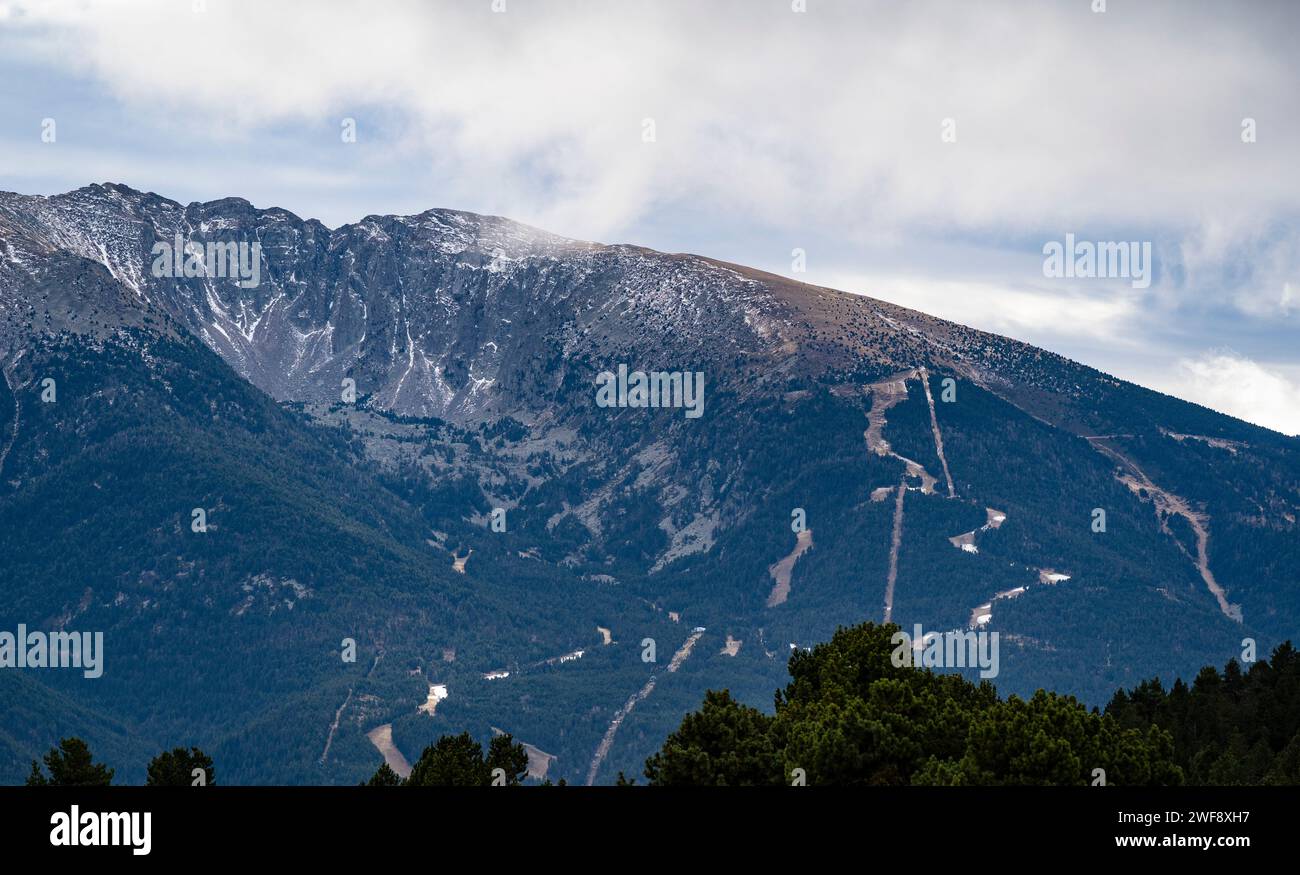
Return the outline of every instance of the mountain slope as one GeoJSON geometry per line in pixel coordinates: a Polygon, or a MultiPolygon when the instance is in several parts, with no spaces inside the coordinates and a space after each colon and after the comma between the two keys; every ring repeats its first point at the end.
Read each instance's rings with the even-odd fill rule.
{"type": "MultiPolygon", "coordinates": [[[[575,645],[576,638],[551,622],[563,599],[522,575],[489,592],[477,592],[430,543],[422,515],[369,472],[338,431],[319,428],[256,391],[196,340],[121,328],[99,340],[76,334],[36,335],[4,368],[12,389],[0,402],[19,413],[0,425],[13,439],[0,474],[0,547],[6,558],[0,577],[0,628],[103,632],[104,675],[91,679],[74,670],[33,670],[23,680],[51,691],[25,704],[55,723],[69,723],[51,704],[66,696],[129,727],[132,751],[198,742],[221,759],[226,781],[350,780],[368,772],[369,751],[341,740],[321,764],[331,721],[346,698],[382,714],[391,689],[415,697],[423,688],[410,669],[432,666],[446,648],[471,662],[544,656],[575,645]],[[355,640],[355,662],[342,657],[344,638],[355,640]],[[206,531],[194,531],[193,510],[204,510],[206,531]],[[42,401],[41,386],[53,378],[56,398],[42,401]]],[[[3,779],[18,781],[49,739],[26,738],[33,746],[9,757],[3,779]]],[[[139,777],[147,758],[120,764],[123,778],[139,777]]],[[[106,730],[80,729],[99,741],[106,730]]]]}
{"type": "MultiPolygon", "coordinates": [[[[241,538],[203,542],[211,577],[233,593],[258,574],[312,587],[308,612],[328,603],[332,625],[282,648],[286,661],[336,648],[342,625],[386,630],[372,689],[316,667],[278,692],[320,699],[307,734],[265,688],[253,692],[266,705],[216,717],[240,763],[261,738],[310,750],[342,714],[337,749],[357,763],[380,757],[361,733],[385,722],[409,760],[439,731],[499,727],[556,756],[549,776],[580,780],[633,772],[710,686],[762,707],[782,678],[789,648],[827,639],[838,625],[883,618],[936,631],[981,624],[1003,636],[999,689],[1025,694],[1042,685],[1102,704],[1116,688],[1228,660],[1253,636],[1262,652],[1300,631],[1300,442],[1133,385],[1044,351],[888,304],[698,257],[567,240],[502,219],[436,209],[413,217],[373,217],[336,229],[233,199],[187,206],[112,184],[45,198],[0,194],[0,351],[22,399],[13,459],[5,463],[0,513],[60,512],[59,538],[80,538],[70,507],[131,445],[72,445],[71,436],[92,427],[185,437],[147,448],[177,469],[153,482],[147,472],[122,468],[114,504],[95,504],[102,527],[132,533],[113,569],[120,578],[140,574],[177,546],[157,533],[191,507],[239,494],[232,522],[241,538]],[[703,373],[704,413],[597,405],[596,376],[619,368],[703,373]],[[232,277],[154,277],[151,250],[179,234],[188,241],[260,244],[259,285],[245,289],[232,277]],[[65,397],[115,399],[53,419],[34,401],[40,373],[64,368],[97,376],[65,397]],[[153,400],[118,425],[120,389],[96,380],[128,372],[153,400]],[[168,493],[147,519],[127,514],[124,485],[168,493]],[[257,521],[303,517],[300,535],[253,540],[257,521]],[[417,711],[429,683],[450,689],[433,714],[417,711]],[[76,476],[36,476],[65,455],[76,476]],[[217,460],[221,478],[195,475],[201,458],[217,460]],[[269,476],[247,461],[265,454],[277,465],[269,476]],[[799,510],[811,531],[798,539],[790,523],[799,510]],[[239,385],[238,412],[219,415],[239,385]],[[57,456],[30,441],[59,439],[57,456]]],[[[54,576],[47,599],[16,602],[49,621],[74,604],[81,584],[29,527],[20,548],[34,551],[0,591],[54,576]]],[[[308,769],[303,759],[273,773],[280,780],[330,780],[346,772],[308,769]]],[[[165,588],[163,629],[184,628],[184,601],[165,588]]],[[[184,702],[171,697],[168,731],[188,725],[184,702]]],[[[13,405],[0,402],[0,436],[10,433],[13,405]]],[[[169,677],[178,667],[156,663],[139,670],[169,677]]],[[[239,774],[250,781],[271,775],[259,764],[239,774]]],[[[166,575],[197,557],[167,559],[166,575]]]]}

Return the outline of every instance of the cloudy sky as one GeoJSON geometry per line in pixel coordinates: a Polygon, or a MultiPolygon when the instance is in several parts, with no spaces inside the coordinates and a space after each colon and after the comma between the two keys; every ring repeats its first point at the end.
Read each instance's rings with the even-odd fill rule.
{"type": "Polygon", "coordinates": [[[1040,345],[1120,376],[1294,435],[1300,429],[1300,58],[1295,49],[1300,3],[1173,0],[1061,0],[1030,3],[834,0],[473,0],[57,2],[0,2],[0,189],[47,194],[112,180],[185,202],[238,196],[338,225],[375,213],[416,213],[435,205],[503,215],[573,237],[693,252],[790,274],[794,249],[807,253],[803,280],[879,297],[1040,345]],[[1080,240],[1150,242],[1155,270],[1146,289],[1124,278],[1046,278],[1043,247],[1069,233],[1080,240]],[[355,123],[356,142],[344,141],[346,119],[355,123]]]}

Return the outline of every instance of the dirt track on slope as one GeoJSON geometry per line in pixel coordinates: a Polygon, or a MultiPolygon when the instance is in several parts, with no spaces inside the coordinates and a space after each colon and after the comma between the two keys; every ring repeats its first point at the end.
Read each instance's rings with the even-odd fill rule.
{"type": "Polygon", "coordinates": [[[405,778],[409,776],[412,768],[402,753],[394,744],[392,738],[392,723],[379,726],[369,731],[366,736],[383,756],[385,761],[400,777],[405,778]]]}
{"type": "Polygon", "coordinates": [[[889,560],[889,567],[886,585],[884,613],[884,622],[891,622],[897,573],[898,557],[902,539],[904,497],[907,491],[904,483],[900,483],[897,493],[889,560]]]}
{"type": "Polygon", "coordinates": [[[948,490],[949,497],[955,497],[955,490],[944,451],[941,433],[938,425],[935,407],[928,381],[928,371],[923,366],[920,370],[920,379],[924,389],[929,409],[932,430],[937,454],[942,466],[948,490]]]}
{"type": "MultiPolygon", "coordinates": [[[[657,683],[657,677],[652,675],[645,685],[630,697],[615,715],[595,751],[585,782],[588,787],[593,785],[601,765],[611,749],[618,729],[637,704],[649,696],[657,683]]],[[[690,655],[695,645],[704,632],[695,630],[674,655],[667,668],[668,673],[674,673],[690,655]]]]}
{"type": "Polygon", "coordinates": [[[1189,523],[1195,535],[1197,547],[1197,556],[1191,558],[1207,587],[1216,600],[1222,613],[1229,618],[1241,623],[1243,619],[1241,606],[1229,603],[1225,591],[1216,580],[1208,563],[1209,515],[1193,510],[1187,500],[1155,484],[1136,463],[1115,449],[1103,443],[1107,436],[1085,436],[1091,445],[1120,464],[1128,472],[1118,476],[1120,481],[1141,498],[1141,491],[1145,490],[1154,503],[1162,531],[1174,537],[1167,524],[1167,518],[1174,515],[1181,516],[1189,523]]]}
{"type": "Polygon", "coordinates": [[[770,608],[782,604],[787,600],[791,587],[791,579],[793,568],[797,561],[804,552],[813,546],[812,529],[798,532],[796,544],[791,553],[773,565],[769,566],[769,575],[774,580],[774,585],[765,605],[770,608]]]}

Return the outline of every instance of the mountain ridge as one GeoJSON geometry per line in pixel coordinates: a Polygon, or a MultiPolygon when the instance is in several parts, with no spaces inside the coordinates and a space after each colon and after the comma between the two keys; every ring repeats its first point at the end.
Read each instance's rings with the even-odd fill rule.
{"type": "MultiPolygon", "coordinates": [[[[383,725],[410,762],[434,731],[503,729],[558,757],[553,769],[573,781],[633,770],[710,686],[760,706],[782,679],[782,655],[884,611],[903,626],[997,630],[1006,641],[999,688],[1024,695],[1043,685],[1101,704],[1119,687],[1227,661],[1247,635],[1265,649],[1300,628],[1300,441],[1127,382],[1047,351],[891,304],[696,255],[568,240],[498,218],[436,209],[409,217],[370,217],[337,229],[235,198],[185,205],[113,184],[47,197],[0,195],[0,359],[14,404],[0,404],[0,435],[16,435],[0,478],[0,515],[24,515],[46,495],[70,502],[95,482],[61,484],[40,472],[110,470],[152,486],[139,509],[96,504],[101,524],[134,532],[114,578],[79,587],[32,560],[0,581],[8,600],[52,621],[80,603],[127,640],[143,642],[146,617],[114,604],[117,591],[150,599],[189,588],[187,547],[138,531],[195,504],[133,465],[158,454],[188,483],[203,457],[175,449],[228,433],[219,412],[237,396],[241,411],[276,402],[232,437],[252,455],[272,453],[263,433],[280,435],[273,517],[244,516],[245,550],[205,552],[209,595],[249,592],[266,611],[291,579],[319,594],[304,605],[342,623],[361,605],[373,631],[374,673],[345,683],[309,649],[278,649],[249,621],[220,621],[250,649],[300,661],[302,678],[276,677],[287,698],[337,721],[328,739],[293,724],[289,707],[253,712],[219,696],[202,740],[221,744],[234,780],[353,780],[377,754],[364,733],[383,725]],[[377,551],[372,572],[340,558],[356,590],[340,602],[310,540],[291,535],[296,490],[321,514],[330,488],[308,472],[325,463],[352,490],[346,512],[311,516],[377,551]],[[671,410],[600,408],[594,379],[620,366],[704,373],[708,400],[698,421],[671,410]],[[260,284],[243,289],[233,277],[153,277],[150,248],[180,233],[199,242],[260,244],[260,284]],[[471,628],[429,616],[415,641],[400,611],[455,604],[471,628]],[[692,643],[670,674],[640,660],[635,644],[649,638],[665,657],[692,643]],[[293,765],[271,765],[254,738],[271,733],[293,765]],[[78,415],[36,397],[46,373],[78,415]],[[435,713],[417,710],[435,680],[451,692],[435,713]],[[129,440],[100,441],[117,422],[135,422],[129,440]],[[807,516],[807,548],[790,526],[795,510],[807,516]]],[[[204,488],[259,504],[267,482],[239,458],[223,455],[204,488]]],[[[49,556],[47,539],[81,538],[66,508],[50,531],[15,527],[14,555],[49,556]]],[[[104,716],[130,726],[151,719],[145,703],[92,700],[104,716]]],[[[171,661],[142,652],[138,677],[165,680],[181,670],[171,661]]],[[[157,727],[184,727],[186,702],[162,696],[157,727]]],[[[257,672],[232,669],[223,696],[259,682],[257,672]]],[[[257,620],[288,631],[304,616],[284,610],[257,620]]],[[[179,614],[159,626],[166,637],[182,632],[179,614]]]]}
{"type": "MultiPolygon", "coordinates": [[[[545,245],[514,250],[508,257],[523,258],[558,252],[630,253],[658,260],[704,263],[742,279],[760,283],[775,297],[798,308],[809,309],[809,297],[840,296],[862,302],[853,306],[870,310],[885,323],[902,323],[902,330],[916,331],[917,325],[946,333],[958,332],[967,346],[974,342],[1010,344],[1036,354],[1051,356],[1055,364],[1072,366],[1111,383],[1130,385],[1193,405],[1256,428],[1265,428],[1200,404],[1125,381],[1095,367],[1003,335],[972,328],[861,293],[808,284],[785,276],[696,253],[668,253],[629,243],[606,244],[566,237],[504,217],[448,208],[432,208],[410,215],[371,214],[332,229],[315,219],[304,219],[282,207],[257,208],[245,199],[232,196],[204,202],[181,203],[152,192],[142,192],[120,183],[97,183],[56,195],[27,195],[0,191],[0,205],[13,198],[30,203],[73,203],[79,197],[109,193],[114,203],[130,202],[134,208],[155,202],[167,212],[204,215],[232,205],[236,211],[327,232],[332,242],[336,235],[349,240],[359,232],[378,234],[385,223],[431,231],[430,219],[439,219],[437,228],[457,231],[442,219],[450,217],[479,232],[484,228],[513,230],[508,234],[459,233],[442,246],[447,252],[489,254],[500,242],[542,241],[545,245]]],[[[132,273],[143,274],[130,258],[115,262],[108,254],[68,237],[66,230],[53,225],[52,240],[69,246],[68,251],[104,265],[115,280],[132,279],[132,273]]],[[[989,371],[969,362],[963,370],[961,352],[944,362],[974,379],[990,376],[989,371]]],[[[139,275],[126,285],[143,296],[148,284],[139,275]]],[[[388,398],[385,407],[406,413],[397,398],[388,398]]],[[[218,342],[206,337],[205,342],[221,353],[218,342]]],[[[247,378],[251,374],[237,367],[247,378]]]]}

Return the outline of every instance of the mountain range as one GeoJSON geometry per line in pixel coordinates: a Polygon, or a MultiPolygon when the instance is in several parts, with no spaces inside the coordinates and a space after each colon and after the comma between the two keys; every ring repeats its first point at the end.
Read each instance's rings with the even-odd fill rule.
{"type": "Polygon", "coordinates": [[[527,743],[535,776],[601,784],[634,773],[710,688],[770,711],[790,654],[863,620],[1000,633],[999,691],[1026,695],[1043,686],[1097,705],[1146,678],[1183,676],[1300,635],[1300,441],[1120,380],[1044,350],[887,303],[699,256],[571,240],[501,218],[438,209],[412,216],[371,216],[336,229],[236,198],[186,205],[111,183],[51,197],[0,194],[0,627],[104,632],[104,676],[52,669],[0,672],[0,782],[20,782],[33,758],[64,735],[78,734],[128,781],[158,749],[199,744],[228,783],[356,783],[385,758],[399,768],[443,732],[508,733],[527,743]],[[598,402],[600,375],[625,372],[703,376],[703,411],[598,402]],[[253,253],[256,271],[173,269],[176,242],[210,251],[253,253]]]}

